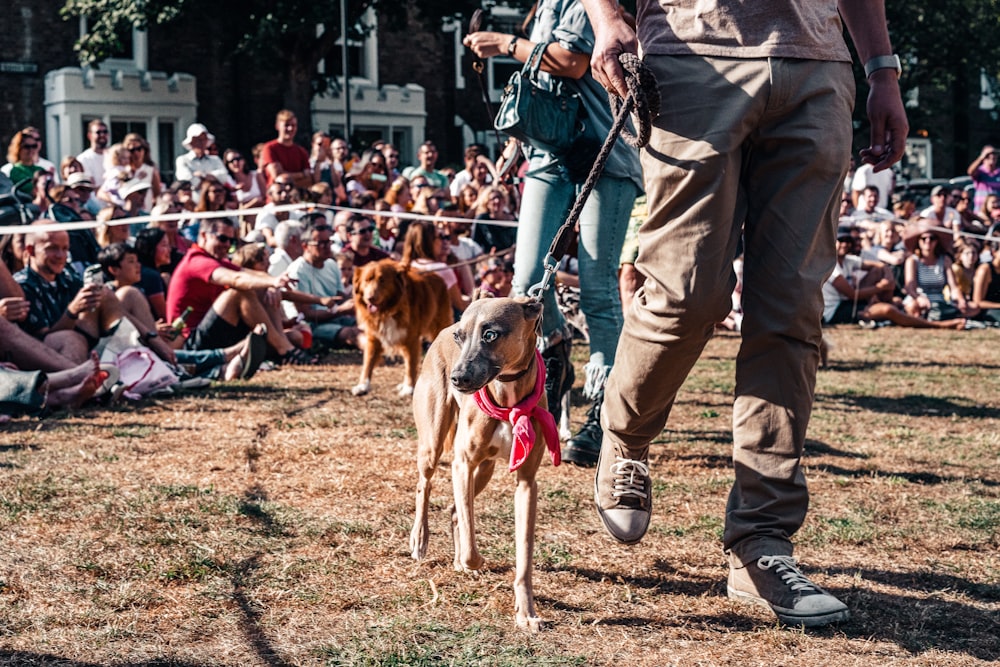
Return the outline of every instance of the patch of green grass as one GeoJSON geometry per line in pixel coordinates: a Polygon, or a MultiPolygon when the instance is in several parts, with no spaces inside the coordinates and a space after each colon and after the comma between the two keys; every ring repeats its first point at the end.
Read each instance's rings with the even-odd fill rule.
{"type": "Polygon", "coordinates": [[[133,438],[140,439],[147,438],[160,430],[152,426],[143,426],[136,426],[116,427],[111,430],[111,436],[115,438],[133,438]]]}
{"type": "Polygon", "coordinates": [[[315,649],[313,653],[324,665],[342,667],[438,667],[442,665],[457,665],[473,667],[558,666],[570,667],[588,665],[586,656],[547,655],[538,643],[511,642],[500,629],[477,623],[457,628],[434,622],[411,624],[403,620],[393,619],[381,626],[368,626],[364,634],[353,636],[349,641],[336,643],[315,649]]]}

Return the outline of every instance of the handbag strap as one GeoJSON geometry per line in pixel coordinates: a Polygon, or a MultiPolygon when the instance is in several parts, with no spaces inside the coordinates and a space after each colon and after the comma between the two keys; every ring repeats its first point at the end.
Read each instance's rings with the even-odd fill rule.
{"type": "Polygon", "coordinates": [[[527,77],[532,81],[536,80],[541,64],[543,53],[550,42],[538,42],[532,50],[528,58],[525,62],[521,71],[523,76],[527,77]]]}

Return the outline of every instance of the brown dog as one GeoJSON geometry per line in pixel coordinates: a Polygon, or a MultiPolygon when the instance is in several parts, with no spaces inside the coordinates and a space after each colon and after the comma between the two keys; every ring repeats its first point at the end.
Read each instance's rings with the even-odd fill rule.
{"type": "Polygon", "coordinates": [[[439,332],[454,321],[452,309],[444,280],[433,272],[422,273],[410,268],[405,268],[392,259],[379,260],[355,270],[353,282],[355,303],[358,321],[366,333],[363,363],[359,382],[351,391],[356,396],[366,394],[370,389],[373,369],[380,362],[385,348],[398,350],[404,358],[404,381],[397,387],[401,396],[411,395],[418,373],[422,343],[432,341],[439,332]]]}
{"type": "Polygon", "coordinates": [[[557,466],[559,446],[554,422],[548,412],[544,388],[544,368],[535,347],[536,331],[542,308],[540,303],[523,298],[485,298],[473,302],[458,323],[441,332],[429,349],[413,395],[413,409],[418,433],[416,513],[410,541],[413,558],[420,560],[426,553],[428,542],[428,508],[431,480],[443,451],[451,445],[454,450],[452,466],[454,504],[451,508],[456,570],[477,570],[484,565],[475,540],[474,499],[486,486],[493,473],[497,459],[510,462],[516,470],[515,513],[516,566],[514,583],[516,624],[536,631],[543,626],[535,611],[532,582],[534,535],[537,501],[536,473],[546,447],[554,447],[553,460],[557,466]],[[504,409],[517,405],[531,416],[513,423],[490,416],[479,404],[485,399],[504,409]],[[521,437],[530,422],[536,436],[534,445],[523,446],[532,439],[521,437]],[[531,411],[532,400],[537,400],[537,407],[531,411]]]}

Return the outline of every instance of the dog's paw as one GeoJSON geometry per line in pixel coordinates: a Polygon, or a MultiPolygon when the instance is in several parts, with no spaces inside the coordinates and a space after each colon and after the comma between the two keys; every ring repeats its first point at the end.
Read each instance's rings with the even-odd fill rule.
{"type": "Polygon", "coordinates": [[[522,629],[527,630],[533,633],[538,632],[545,629],[545,622],[540,617],[534,616],[527,616],[517,615],[515,619],[517,626],[522,629]]]}
{"type": "Polygon", "coordinates": [[[367,394],[370,390],[370,382],[362,382],[355,386],[351,389],[351,393],[355,396],[361,396],[367,394]]]}
{"type": "Polygon", "coordinates": [[[401,397],[407,397],[412,396],[414,391],[414,387],[406,383],[403,383],[397,386],[398,395],[401,397]]]}

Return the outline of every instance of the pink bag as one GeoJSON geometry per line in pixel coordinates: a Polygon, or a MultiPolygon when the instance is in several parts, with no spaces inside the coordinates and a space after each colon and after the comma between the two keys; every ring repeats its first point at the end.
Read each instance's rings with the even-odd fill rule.
{"type": "Polygon", "coordinates": [[[156,391],[177,383],[179,379],[171,370],[168,365],[147,348],[129,348],[118,354],[114,362],[120,373],[120,380],[125,386],[125,393],[134,397],[144,397],[156,391]]]}

